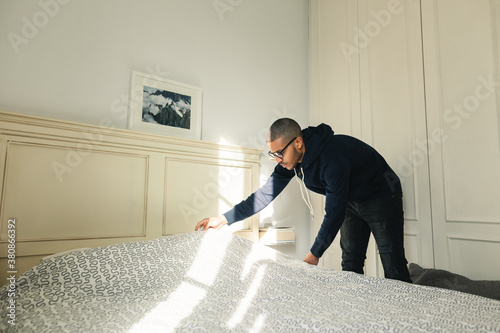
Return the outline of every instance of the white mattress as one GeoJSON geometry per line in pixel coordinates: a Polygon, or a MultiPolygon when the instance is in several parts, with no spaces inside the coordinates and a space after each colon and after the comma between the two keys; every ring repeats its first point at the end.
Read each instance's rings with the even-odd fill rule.
{"type": "Polygon", "coordinates": [[[15,298],[9,297],[7,285],[0,289],[0,332],[265,332],[500,332],[500,301],[448,290],[414,285],[397,281],[367,277],[353,273],[335,271],[311,266],[274,250],[222,231],[186,233],[150,241],[128,243],[74,252],[47,259],[21,276],[17,281],[15,298]],[[7,306],[13,298],[16,305],[14,327],[8,323],[7,306]]]}

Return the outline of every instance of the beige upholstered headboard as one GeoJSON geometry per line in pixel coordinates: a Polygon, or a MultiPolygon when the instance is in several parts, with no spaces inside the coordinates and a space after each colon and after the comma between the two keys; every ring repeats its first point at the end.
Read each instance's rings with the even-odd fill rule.
{"type": "MultiPolygon", "coordinates": [[[[15,250],[15,268],[18,275],[37,263],[43,256],[76,248],[101,246],[121,242],[152,239],[171,234],[192,231],[197,221],[205,217],[221,214],[258,188],[259,150],[181,139],[102,126],[93,126],[10,113],[0,112],[0,280],[4,285],[8,269],[9,240],[15,235],[15,249],[10,249],[11,259],[15,250]]],[[[258,241],[258,218],[254,217],[234,227],[241,236],[258,241]]]]}

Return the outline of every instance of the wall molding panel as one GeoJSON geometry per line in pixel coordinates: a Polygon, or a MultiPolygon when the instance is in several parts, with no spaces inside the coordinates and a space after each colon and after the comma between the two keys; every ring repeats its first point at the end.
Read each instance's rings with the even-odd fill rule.
{"type": "Polygon", "coordinates": [[[459,274],[466,276],[471,279],[484,280],[497,280],[500,275],[500,264],[496,257],[495,253],[500,253],[500,239],[495,240],[491,239],[485,239],[462,236],[450,236],[447,238],[448,252],[450,260],[450,270],[459,274]],[[486,264],[489,270],[483,269],[486,264]]]}
{"type": "MultiPolygon", "coordinates": [[[[5,178],[1,203],[1,221],[6,221],[10,216],[19,219],[16,230],[18,242],[32,241],[69,240],[96,238],[144,237],[146,233],[146,205],[148,156],[96,149],[70,166],[66,165],[68,173],[64,178],[59,173],[57,163],[64,160],[70,150],[64,146],[57,146],[57,141],[50,144],[20,143],[12,140],[7,143],[5,178]],[[53,224],[59,220],[65,219],[65,224],[53,224]],[[129,168],[125,174],[119,172],[124,168],[129,168]],[[37,221],[28,224],[21,221],[37,221]]],[[[2,233],[1,241],[5,241],[6,234],[2,233]]]]}

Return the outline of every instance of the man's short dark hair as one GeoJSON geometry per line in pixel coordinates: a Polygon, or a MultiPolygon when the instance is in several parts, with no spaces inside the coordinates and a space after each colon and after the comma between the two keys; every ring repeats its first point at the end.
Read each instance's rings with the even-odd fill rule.
{"type": "Polygon", "coordinates": [[[294,120],[290,118],[280,118],[273,123],[270,128],[268,134],[267,141],[272,142],[280,138],[284,141],[288,141],[293,139],[295,137],[300,137],[302,136],[301,132],[301,128],[299,124],[294,120]]]}

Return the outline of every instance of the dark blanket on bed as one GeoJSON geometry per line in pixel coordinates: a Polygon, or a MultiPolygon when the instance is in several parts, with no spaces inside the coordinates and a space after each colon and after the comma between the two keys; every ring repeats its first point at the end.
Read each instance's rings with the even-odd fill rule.
{"type": "Polygon", "coordinates": [[[498,300],[500,300],[500,281],[476,280],[472,280],[468,278],[445,270],[437,269],[429,269],[423,268],[414,263],[410,263],[409,268],[411,278],[414,284],[436,287],[459,291],[481,296],[498,300]]]}

